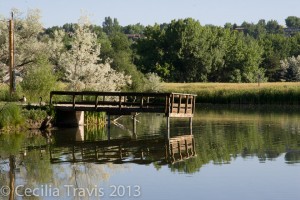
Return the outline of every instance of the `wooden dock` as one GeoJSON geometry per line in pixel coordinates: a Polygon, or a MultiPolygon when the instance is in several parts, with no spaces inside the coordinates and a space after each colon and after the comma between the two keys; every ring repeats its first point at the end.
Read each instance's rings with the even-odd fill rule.
{"type": "Polygon", "coordinates": [[[59,110],[66,111],[84,111],[105,112],[110,115],[131,115],[134,113],[141,113],[145,112],[150,113],[164,113],[166,117],[186,117],[190,118],[193,117],[195,109],[195,103],[196,95],[192,94],[172,93],[146,93],[124,92],[100,92],[86,91],[80,92],[58,91],[52,91],[50,94],[50,104],[59,110]]]}

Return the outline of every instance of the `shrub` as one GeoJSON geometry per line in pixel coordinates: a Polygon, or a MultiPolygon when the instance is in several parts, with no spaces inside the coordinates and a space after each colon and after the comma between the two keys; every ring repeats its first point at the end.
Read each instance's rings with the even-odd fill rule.
{"type": "Polygon", "coordinates": [[[150,73],[146,74],[145,84],[144,87],[144,91],[149,92],[157,92],[161,90],[161,78],[155,73],[150,73]]]}
{"type": "Polygon", "coordinates": [[[17,104],[13,103],[7,103],[1,108],[0,113],[0,128],[2,128],[12,126],[16,126],[22,124],[24,121],[24,119],[21,113],[21,109],[17,104]]]}
{"type": "Polygon", "coordinates": [[[23,116],[27,119],[35,121],[39,121],[44,120],[47,116],[47,112],[44,110],[36,109],[38,110],[32,110],[34,109],[28,110],[24,109],[22,112],[23,116]]]}
{"type": "Polygon", "coordinates": [[[38,101],[40,96],[44,99],[48,99],[50,91],[55,89],[57,85],[57,78],[54,74],[52,68],[49,63],[46,59],[41,58],[37,63],[36,65],[30,67],[26,73],[22,82],[21,81],[21,86],[29,102],[38,101]]]}

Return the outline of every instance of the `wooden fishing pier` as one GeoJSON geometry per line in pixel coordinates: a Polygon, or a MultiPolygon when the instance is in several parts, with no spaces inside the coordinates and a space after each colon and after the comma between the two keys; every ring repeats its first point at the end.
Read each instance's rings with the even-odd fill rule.
{"type": "Polygon", "coordinates": [[[50,105],[56,109],[57,115],[57,126],[75,126],[84,125],[84,111],[95,112],[103,112],[107,113],[108,129],[110,129],[110,116],[113,115],[119,116],[126,115],[133,115],[133,132],[136,132],[136,115],[139,113],[162,113],[167,119],[167,123],[168,135],[170,135],[170,118],[180,117],[181,118],[189,118],[190,124],[190,129],[192,129],[192,117],[194,116],[196,95],[192,94],[176,93],[148,93],[126,92],[107,92],[85,91],[80,92],[60,91],[50,91],[50,105]]]}

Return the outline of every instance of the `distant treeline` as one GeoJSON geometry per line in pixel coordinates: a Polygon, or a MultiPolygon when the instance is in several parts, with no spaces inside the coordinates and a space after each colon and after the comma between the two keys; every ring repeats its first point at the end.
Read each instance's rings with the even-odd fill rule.
{"type": "MultiPolygon", "coordinates": [[[[157,73],[164,81],[171,82],[245,82],[268,81],[300,81],[300,53],[300,18],[291,16],[286,19],[286,27],[280,25],[277,21],[273,20],[267,21],[263,20],[259,20],[257,24],[244,22],[240,25],[227,23],[222,27],[210,25],[201,25],[199,21],[190,18],[184,19],[174,20],[169,23],[159,24],[144,27],[140,24],[121,26],[117,20],[107,16],[102,26],[94,25],[90,27],[97,36],[100,44],[101,42],[101,55],[102,59],[113,58],[112,66],[117,69],[133,75],[133,83],[135,83],[134,78],[139,79],[139,72],[146,73],[157,73]]],[[[67,47],[77,24],[66,24],[61,27],[53,27],[46,29],[45,34],[52,35],[55,30],[62,29],[68,33],[65,39],[65,44],[67,47]]]]}

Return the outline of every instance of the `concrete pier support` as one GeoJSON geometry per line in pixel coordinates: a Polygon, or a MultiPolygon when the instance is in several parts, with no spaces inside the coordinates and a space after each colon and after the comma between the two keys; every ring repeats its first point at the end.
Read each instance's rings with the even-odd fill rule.
{"type": "Polygon", "coordinates": [[[70,111],[56,110],[56,126],[61,127],[69,128],[70,127],[76,127],[83,126],[84,124],[84,111],[70,111]]]}

